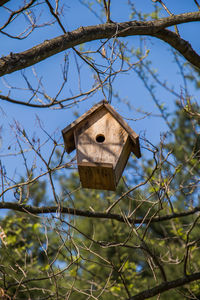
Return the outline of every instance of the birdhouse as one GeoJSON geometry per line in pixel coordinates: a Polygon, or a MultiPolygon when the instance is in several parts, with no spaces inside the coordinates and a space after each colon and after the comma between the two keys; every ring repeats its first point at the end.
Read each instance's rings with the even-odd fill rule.
{"type": "Polygon", "coordinates": [[[77,162],[80,179],[83,188],[99,189],[106,190],[115,190],[121,176],[125,167],[131,152],[133,152],[137,158],[141,157],[138,135],[133,131],[123,119],[114,109],[111,105],[104,101],[103,101],[91,107],[91,109],[65,128],[62,131],[66,152],[68,153],[72,152],[76,147],[77,155],[77,162]]]}

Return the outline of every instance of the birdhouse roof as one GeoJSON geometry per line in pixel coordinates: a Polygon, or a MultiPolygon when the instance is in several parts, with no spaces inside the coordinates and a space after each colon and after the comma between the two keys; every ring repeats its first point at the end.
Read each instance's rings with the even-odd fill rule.
{"type": "Polygon", "coordinates": [[[95,105],[89,110],[69,125],[65,128],[62,131],[62,133],[65,145],[65,148],[67,152],[68,153],[72,152],[75,148],[75,144],[74,133],[78,126],[81,126],[81,122],[83,124],[87,119],[91,118],[102,109],[105,108],[120,125],[125,129],[129,136],[132,144],[132,152],[137,156],[135,157],[140,158],[141,156],[139,142],[139,137],[123,119],[114,109],[110,104],[103,100],[95,105]]]}

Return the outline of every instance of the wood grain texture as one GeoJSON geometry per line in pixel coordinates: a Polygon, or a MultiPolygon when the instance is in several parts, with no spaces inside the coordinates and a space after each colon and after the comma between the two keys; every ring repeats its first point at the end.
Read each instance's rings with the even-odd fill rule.
{"type": "Polygon", "coordinates": [[[104,105],[112,115],[119,123],[127,132],[129,134],[130,138],[132,141],[132,147],[131,151],[135,154],[138,159],[139,157],[140,159],[141,155],[139,144],[139,137],[132,129],[124,120],[113,108],[112,106],[108,104],[104,104],[104,105]]]}
{"type": "Polygon", "coordinates": [[[115,191],[116,189],[116,185],[115,176],[113,168],[113,165],[108,163],[96,163],[84,162],[79,164],[78,165],[78,169],[82,188],[98,189],[103,190],[108,190],[115,191]]]}
{"type": "MultiPolygon", "coordinates": [[[[124,159],[122,152],[127,156],[127,151],[123,152],[124,147],[128,139],[128,134],[108,111],[104,106],[99,113],[93,115],[90,119],[90,124],[86,123],[78,127],[75,134],[77,153],[77,160],[79,173],[82,187],[89,188],[109,190],[116,190],[116,179],[115,168],[119,159],[122,160],[124,159]],[[106,139],[102,142],[98,142],[96,138],[100,136],[106,139]]],[[[129,157],[125,157],[125,162],[120,163],[117,168],[118,180],[129,157]]],[[[131,149],[131,144],[129,140],[129,149],[131,149]]]]}
{"type": "Polygon", "coordinates": [[[119,157],[118,158],[117,164],[116,164],[114,172],[115,172],[115,176],[116,184],[117,185],[121,177],[123,172],[126,165],[131,152],[132,148],[130,137],[128,137],[126,141],[125,145],[124,145],[119,157]]]}
{"type": "Polygon", "coordinates": [[[81,183],[83,188],[89,188],[109,190],[115,190],[120,179],[127,162],[130,155],[131,151],[139,158],[141,156],[139,144],[139,137],[128,125],[123,119],[114,109],[111,105],[104,101],[102,101],[95,105],[88,111],[68,126],[62,131],[66,150],[69,153],[76,148],[77,150],[77,162],[81,183]]]}
{"type": "Polygon", "coordinates": [[[102,112],[101,117],[95,116],[93,124],[86,129],[84,128],[80,128],[84,131],[81,134],[78,129],[76,134],[77,138],[77,146],[76,144],[77,152],[77,160],[78,164],[83,162],[106,163],[111,163],[114,168],[121,153],[128,137],[128,134],[121,126],[111,115],[105,108],[100,111],[102,112]],[[101,143],[96,142],[96,137],[100,135],[105,136],[105,141],[101,143]],[[98,117],[98,119],[95,118],[98,117]]]}
{"type": "Polygon", "coordinates": [[[81,134],[81,133],[95,122],[97,122],[98,118],[101,118],[102,114],[105,114],[105,109],[110,112],[110,113],[113,117],[126,131],[130,136],[132,143],[132,149],[131,151],[135,154],[137,158],[140,158],[141,156],[140,148],[139,143],[139,137],[123,119],[114,109],[111,105],[104,101],[101,101],[95,105],[89,110],[77,119],[72,123],[62,130],[63,139],[64,139],[65,148],[67,152],[68,153],[72,152],[75,148],[75,144],[76,144],[74,139],[75,137],[74,133],[77,129],[78,127],[78,131],[77,134],[81,134]]]}
{"type": "Polygon", "coordinates": [[[79,124],[80,125],[79,128],[86,126],[86,120],[87,118],[89,123],[90,116],[94,113],[96,113],[102,108],[103,102],[103,100],[95,105],[89,110],[78,118],[73,122],[67,126],[67,127],[62,130],[63,139],[64,139],[65,148],[67,152],[68,153],[72,152],[75,148],[74,133],[74,132],[79,124]]]}

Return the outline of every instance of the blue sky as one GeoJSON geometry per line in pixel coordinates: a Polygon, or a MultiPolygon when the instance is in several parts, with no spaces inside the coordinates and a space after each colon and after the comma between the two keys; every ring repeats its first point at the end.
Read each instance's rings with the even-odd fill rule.
{"type": "MultiPolygon", "coordinates": [[[[73,112],[83,113],[96,103],[103,99],[102,93],[98,93],[93,97],[86,101],[69,109],[62,110],[30,108],[0,101],[1,117],[2,134],[0,152],[0,158],[3,164],[7,166],[7,171],[10,177],[15,173],[20,174],[22,161],[14,156],[8,156],[6,154],[15,153],[15,147],[14,134],[11,128],[14,120],[18,121],[30,136],[38,136],[45,141],[46,137],[40,128],[36,119],[39,118],[45,129],[52,136],[61,136],[61,130],[76,118],[73,112]],[[7,148],[11,146],[11,150],[7,148]]],[[[114,83],[114,90],[124,99],[129,101],[135,110],[131,111],[124,103],[120,103],[113,97],[112,104],[117,111],[125,118],[129,119],[140,119],[138,121],[127,121],[132,128],[139,134],[143,136],[145,134],[148,140],[155,144],[159,143],[160,139],[160,135],[168,130],[167,126],[162,119],[156,116],[150,116],[141,120],[140,118],[144,115],[136,113],[137,108],[158,116],[159,112],[144,85],[133,70],[128,72],[128,74],[119,76],[114,83]]],[[[157,70],[161,80],[165,80],[179,92],[183,87],[183,83],[181,78],[179,69],[175,67],[171,53],[170,46],[161,41],[147,37],[145,39],[146,48],[151,50],[147,59],[152,60],[153,67],[157,70]]],[[[23,41],[13,40],[1,34],[1,54],[5,56],[12,52],[19,52],[29,48],[42,42],[46,39],[50,39],[63,33],[58,26],[50,26],[42,29],[38,29],[29,37],[23,41]]],[[[60,72],[64,54],[61,53],[35,65],[35,69],[44,82],[49,95],[54,96],[57,92],[61,81],[60,72]]],[[[66,1],[65,16],[63,22],[68,32],[82,26],[86,26],[101,23],[87,8],[82,6],[78,0],[66,1]]],[[[180,25],[179,29],[182,37],[190,42],[196,51],[200,52],[200,44],[197,36],[200,29],[200,23],[195,22],[190,24],[180,25]]],[[[129,21],[130,12],[124,0],[113,0],[111,3],[111,20],[118,22],[129,21]]],[[[70,91],[77,92],[77,72],[74,65],[73,51],[69,50],[69,76],[67,86],[64,91],[67,98],[70,94],[70,91]]],[[[169,9],[175,14],[193,11],[197,10],[193,0],[174,1],[168,0],[167,3],[169,9]]],[[[6,76],[0,82],[0,89],[4,95],[8,92],[6,85],[10,84],[24,88],[25,84],[19,71],[6,76]]],[[[156,93],[158,100],[172,112],[174,109],[175,98],[161,88],[156,88],[156,93]]],[[[137,8],[146,13],[151,12],[152,8],[152,1],[148,0],[136,0],[134,2],[137,8]]],[[[90,74],[87,68],[83,66],[81,70],[82,82],[83,91],[90,85],[90,74]]],[[[11,33],[14,29],[17,33],[24,25],[24,18],[9,27],[11,33]]],[[[26,99],[27,95],[25,91],[14,90],[12,93],[12,98],[26,99]]],[[[139,37],[130,37],[125,40],[133,47],[138,47],[139,43],[139,37]]],[[[198,99],[199,93],[192,85],[189,88],[190,93],[198,99]]],[[[49,16],[49,12],[45,9],[41,18],[41,23],[49,16]]],[[[32,76],[32,68],[30,67],[25,70],[26,76],[32,76]]],[[[6,19],[6,13],[0,7],[2,20],[6,19]]],[[[91,49],[95,48],[99,41],[90,43],[91,49]]],[[[11,1],[6,5],[10,8],[15,4],[11,1]]],[[[162,10],[162,17],[166,16],[166,13],[162,10]]],[[[142,150],[143,157],[147,154],[142,150]]],[[[184,59],[180,61],[184,63],[184,59]]]]}

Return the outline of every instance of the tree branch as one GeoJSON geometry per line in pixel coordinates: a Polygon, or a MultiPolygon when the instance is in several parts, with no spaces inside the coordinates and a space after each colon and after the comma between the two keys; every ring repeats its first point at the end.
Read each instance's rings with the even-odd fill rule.
{"type": "Polygon", "coordinates": [[[0,209],[10,209],[16,211],[33,214],[34,215],[42,214],[57,213],[59,210],[63,215],[64,214],[67,214],[77,216],[82,216],[90,218],[111,219],[121,222],[125,223],[128,221],[129,223],[136,224],[141,224],[155,223],[163,221],[165,221],[176,218],[185,217],[196,213],[200,211],[200,207],[196,207],[192,210],[186,211],[187,212],[174,213],[170,215],[161,216],[157,216],[153,218],[145,218],[145,220],[142,218],[132,218],[123,216],[118,214],[112,213],[97,212],[93,212],[88,210],[82,210],[73,208],[65,207],[60,206],[60,210],[59,209],[58,206],[46,206],[48,207],[43,206],[39,207],[22,204],[11,202],[1,202],[0,205],[0,209]]]}
{"type": "Polygon", "coordinates": [[[157,286],[151,289],[146,290],[128,299],[131,300],[140,300],[147,299],[164,292],[174,288],[177,288],[184,285],[189,283],[200,279],[200,272],[198,272],[191,275],[181,278],[171,281],[164,282],[157,286]]]}
{"type": "Polygon", "coordinates": [[[15,71],[20,70],[35,64],[51,56],[80,44],[101,39],[105,39],[115,37],[122,37],[138,35],[150,35],[165,41],[177,50],[192,64],[198,68],[200,68],[200,57],[192,48],[188,42],[180,38],[177,34],[165,29],[165,28],[173,25],[196,21],[200,21],[200,12],[194,12],[168,17],[153,21],[142,22],[137,21],[118,23],[108,23],[94,26],[82,27],[76,30],[46,41],[21,53],[11,53],[8,56],[0,58],[0,76],[11,73],[15,71]]]}
{"type": "Polygon", "coordinates": [[[11,0],[1,0],[0,2],[0,6],[2,6],[11,0]]]}
{"type": "Polygon", "coordinates": [[[151,35],[153,36],[160,39],[164,41],[170,45],[180,53],[184,56],[185,59],[195,66],[200,69],[200,57],[193,49],[189,42],[185,41],[185,40],[180,38],[177,34],[166,29],[162,29],[164,30],[160,30],[158,33],[151,35]]]}

